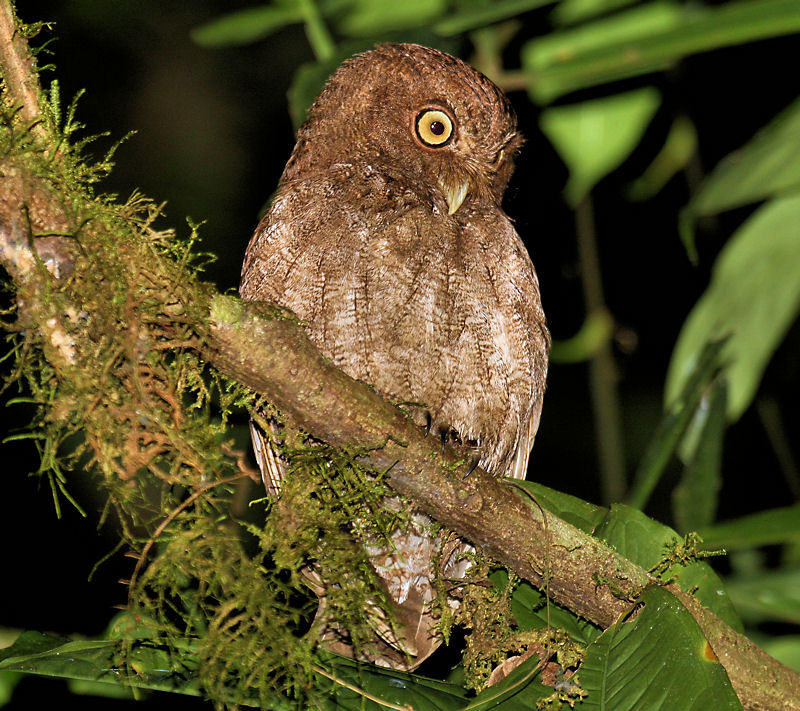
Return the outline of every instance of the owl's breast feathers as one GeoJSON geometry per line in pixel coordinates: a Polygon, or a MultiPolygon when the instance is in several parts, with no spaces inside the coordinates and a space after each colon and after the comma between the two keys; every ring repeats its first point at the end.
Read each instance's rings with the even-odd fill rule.
{"type": "Polygon", "coordinates": [[[249,244],[243,269],[241,291],[243,299],[275,301],[297,313],[320,351],[351,376],[370,384],[391,401],[424,403],[436,429],[456,432],[462,440],[475,442],[482,466],[499,475],[523,477],[540,415],[547,365],[548,336],[534,267],[510,220],[493,204],[467,204],[452,217],[439,207],[424,187],[392,177],[368,165],[342,165],[284,183],[270,209],[249,244]]]}

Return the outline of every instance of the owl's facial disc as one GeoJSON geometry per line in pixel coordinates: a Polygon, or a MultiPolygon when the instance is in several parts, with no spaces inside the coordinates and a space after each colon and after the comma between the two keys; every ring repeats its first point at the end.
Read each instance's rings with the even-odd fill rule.
{"type": "MultiPolygon", "coordinates": [[[[417,112],[413,122],[413,134],[417,141],[423,148],[435,151],[451,144],[456,134],[456,125],[451,113],[447,110],[432,105],[417,112]]],[[[452,215],[457,211],[464,201],[470,188],[470,180],[465,176],[457,179],[453,176],[440,175],[438,183],[448,205],[448,214],[452,215]]]]}

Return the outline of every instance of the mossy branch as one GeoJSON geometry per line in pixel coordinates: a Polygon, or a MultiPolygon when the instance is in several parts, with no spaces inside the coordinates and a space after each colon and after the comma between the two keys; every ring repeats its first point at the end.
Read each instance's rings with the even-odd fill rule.
{"type": "MultiPolygon", "coordinates": [[[[77,417],[86,433],[86,449],[108,477],[126,482],[144,469],[173,483],[187,485],[187,467],[230,479],[231,461],[199,461],[197,441],[212,435],[188,429],[179,392],[193,371],[179,366],[186,353],[194,351],[222,373],[267,398],[295,426],[333,445],[359,449],[367,466],[386,473],[385,482],[438,521],[539,587],[547,580],[550,597],[579,615],[606,628],[632,611],[629,598],[652,581],[647,572],[564,521],[531,505],[514,489],[479,469],[467,476],[467,465],[458,453],[425,436],[401,411],[327,362],[313,346],[301,326],[288,312],[268,304],[249,304],[216,293],[185,265],[185,253],[170,244],[171,234],[153,232],[150,217],[143,218],[131,204],[119,205],[96,197],[71,177],[68,150],[51,159],[64,137],[53,135],[52,123],[40,119],[41,91],[23,34],[17,29],[9,0],[0,0],[0,71],[4,79],[3,97],[7,151],[0,159],[0,260],[10,275],[17,294],[18,329],[34,333],[55,382],[68,383],[75,402],[89,400],[77,417]],[[96,402],[103,392],[103,379],[113,378],[137,405],[96,402]],[[147,357],[152,350],[172,350],[171,370],[160,370],[147,357]],[[105,301],[84,285],[101,283],[105,301]],[[159,426],[143,434],[142,418],[159,426]],[[173,449],[181,456],[165,460],[173,449]]],[[[687,593],[673,589],[701,626],[746,709],[800,710],[800,678],[719,620],[687,593]]]]}

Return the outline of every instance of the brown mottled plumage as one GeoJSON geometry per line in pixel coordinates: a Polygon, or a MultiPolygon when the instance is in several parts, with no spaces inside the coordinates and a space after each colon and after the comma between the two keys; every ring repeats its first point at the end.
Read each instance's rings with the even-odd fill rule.
{"type": "MultiPolygon", "coordinates": [[[[521,142],[514,115],[503,93],[486,77],[450,55],[417,45],[387,44],[345,62],[329,80],[301,128],[274,201],[247,248],[240,291],[243,299],[275,301],[295,312],[322,353],[350,375],[369,384],[390,401],[423,403],[422,422],[427,418],[435,432],[453,435],[475,450],[481,466],[498,475],[523,478],[540,415],[547,367],[548,337],[533,264],[500,202],[513,166],[513,156],[521,142]]],[[[396,536],[397,554],[383,552],[385,566],[375,563],[401,613],[402,640],[386,640],[400,655],[387,654],[377,661],[411,669],[438,644],[426,605],[433,597],[430,543],[422,520],[419,528],[396,536]]],[[[263,462],[272,491],[279,490],[281,473],[274,460],[263,462]]]]}

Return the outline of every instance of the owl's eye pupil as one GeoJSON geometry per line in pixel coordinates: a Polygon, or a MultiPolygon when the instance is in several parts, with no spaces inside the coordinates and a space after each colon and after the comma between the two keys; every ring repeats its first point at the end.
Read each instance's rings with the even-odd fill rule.
{"type": "Polygon", "coordinates": [[[417,114],[414,127],[417,139],[425,146],[431,148],[438,148],[447,145],[453,137],[454,131],[454,122],[450,115],[443,110],[434,108],[429,108],[421,111],[417,114]]]}

